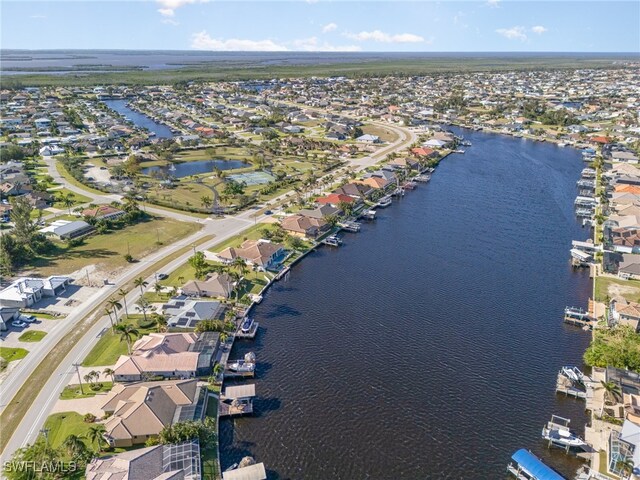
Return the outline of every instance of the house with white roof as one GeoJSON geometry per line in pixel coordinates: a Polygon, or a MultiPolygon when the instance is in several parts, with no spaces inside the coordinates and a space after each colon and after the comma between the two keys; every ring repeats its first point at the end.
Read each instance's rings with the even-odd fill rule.
{"type": "Polygon", "coordinates": [[[7,287],[0,291],[0,306],[7,307],[27,308],[33,305],[39,301],[44,297],[55,297],[64,292],[71,281],[71,278],[62,276],[51,276],[45,279],[35,278],[21,278],[16,280],[7,287]]]}

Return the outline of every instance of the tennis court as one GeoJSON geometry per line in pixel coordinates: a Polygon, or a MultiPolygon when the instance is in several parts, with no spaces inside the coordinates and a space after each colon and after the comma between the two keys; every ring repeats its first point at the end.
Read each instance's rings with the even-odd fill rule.
{"type": "Polygon", "coordinates": [[[248,186],[266,184],[270,182],[275,180],[275,177],[265,172],[250,172],[230,175],[227,177],[238,183],[243,182],[248,186]]]}

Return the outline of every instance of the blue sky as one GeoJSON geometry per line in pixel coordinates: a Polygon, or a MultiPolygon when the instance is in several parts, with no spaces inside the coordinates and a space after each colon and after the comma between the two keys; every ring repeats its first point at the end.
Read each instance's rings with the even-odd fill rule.
{"type": "Polygon", "coordinates": [[[104,1],[85,0],[57,1],[1,0],[1,47],[9,49],[50,49],[54,48],[117,49],[296,51],[394,51],[412,52],[475,51],[640,52],[640,1],[523,1],[519,0],[425,1],[374,0],[365,2],[347,0],[231,1],[190,0],[104,1]]]}

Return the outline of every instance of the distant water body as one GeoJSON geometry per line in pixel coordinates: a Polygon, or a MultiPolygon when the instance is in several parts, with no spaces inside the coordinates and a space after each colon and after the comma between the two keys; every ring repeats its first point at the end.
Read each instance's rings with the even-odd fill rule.
{"type": "Polygon", "coordinates": [[[147,129],[151,132],[155,133],[157,138],[172,138],[173,134],[170,128],[165,125],[156,122],[145,114],[135,111],[128,107],[128,100],[105,100],[104,102],[107,106],[121,115],[127,118],[138,127],[147,129]]]}
{"type": "Polygon", "coordinates": [[[226,63],[266,66],[331,64],[393,60],[420,60],[456,58],[462,59],[483,58],[493,59],[500,58],[514,59],[531,58],[559,58],[569,56],[576,59],[597,58],[623,59],[628,58],[630,54],[602,53],[569,53],[513,52],[341,52],[229,52],[104,50],[13,50],[1,49],[0,54],[0,73],[7,75],[37,73],[43,69],[50,70],[42,73],[65,74],[64,69],[75,69],[74,73],[103,71],[100,67],[121,68],[141,67],[146,70],[161,70],[226,63]]]}
{"type": "Polygon", "coordinates": [[[568,476],[582,464],[558,450],[548,450],[540,438],[541,428],[553,413],[572,418],[575,429],[583,433],[585,403],[554,394],[556,373],[563,364],[579,365],[590,334],[561,323],[565,305],[585,305],[592,285],[586,271],[573,271],[569,259],[570,240],[588,237],[574,216],[575,183],[583,166],[579,152],[549,144],[484,133],[463,131],[472,144],[464,155],[450,155],[438,168],[430,183],[421,185],[388,208],[379,210],[377,221],[365,224],[360,234],[347,234],[343,248],[322,247],[293,268],[287,279],[276,283],[253,313],[261,328],[256,342],[240,342],[234,347],[233,358],[252,350],[258,354],[256,416],[221,422],[222,469],[250,454],[266,465],[271,479],[502,479],[511,454],[521,447],[528,448],[568,476]]]}

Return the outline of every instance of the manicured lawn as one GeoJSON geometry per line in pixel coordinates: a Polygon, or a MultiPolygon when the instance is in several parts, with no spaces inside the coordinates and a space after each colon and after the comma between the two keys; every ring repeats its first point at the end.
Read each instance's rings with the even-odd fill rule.
{"type": "MultiPolygon", "coordinates": [[[[110,327],[99,340],[81,364],[86,367],[90,367],[107,366],[115,364],[118,359],[122,355],[127,355],[128,351],[126,341],[120,339],[120,334],[114,333],[110,327]]],[[[131,314],[128,320],[124,320],[124,323],[129,323],[135,325],[141,336],[155,330],[149,328],[145,329],[138,327],[138,319],[143,316],[131,314]]]]}
{"type": "Polygon", "coordinates": [[[69,194],[73,195],[73,204],[71,207],[72,211],[74,207],[91,201],[90,198],[71,191],[65,188],[59,189],[49,190],[49,193],[53,194],[56,200],[52,206],[59,209],[67,210],[67,206],[58,200],[60,198],[69,194]]]}
{"type": "MultiPolygon", "coordinates": [[[[202,469],[203,478],[208,479],[213,479],[218,478],[218,462],[217,464],[218,447],[217,442],[213,442],[201,450],[202,469]]],[[[215,397],[209,396],[206,415],[214,419],[218,418],[217,417],[218,401],[215,397]]]]}
{"type": "Polygon", "coordinates": [[[28,354],[28,350],[22,348],[0,347],[0,357],[1,357],[8,362],[19,360],[23,358],[28,354]]]}
{"type": "Polygon", "coordinates": [[[39,319],[50,320],[60,320],[66,318],[65,316],[55,316],[50,314],[44,313],[36,313],[32,314],[37,318],[39,319]]]}
{"type": "MultiPolygon", "coordinates": [[[[61,393],[59,398],[62,400],[68,400],[73,399],[94,397],[98,393],[104,393],[110,391],[113,386],[113,382],[100,382],[96,385],[100,385],[98,389],[91,388],[87,383],[83,383],[82,388],[85,392],[83,394],[79,384],[68,385],[61,393]]],[[[102,372],[99,373],[103,376],[102,372]]]]}
{"type": "Polygon", "coordinates": [[[210,188],[200,184],[188,183],[180,183],[176,188],[166,189],[157,189],[149,190],[147,193],[150,200],[156,200],[165,204],[176,208],[183,207],[189,207],[199,209],[204,209],[200,199],[204,196],[213,198],[213,193],[210,188]]]}
{"type": "Polygon", "coordinates": [[[24,342],[38,342],[42,340],[47,334],[47,332],[35,330],[28,330],[21,335],[17,340],[24,342]]]}
{"type": "Polygon", "coordinates": [[[640,302],[640,281],[636,280],[628,280],[606,277],[597,277],[595,282],[596,298],[597,301],[605,301],[606,297],[611,298],[616,295],[620,295],[629,301],[640,302]]]}
{"type": "Polygon", "coordinates": [[[262,230],[267,229],[273,229],[275,228],[274,224],[266,223],[259,223],[244,231],[240,234],[230,238],[216,245],[209,249],[212,252],[220,252],[228,247],[236,247],[241,245],[245,239],[254,240],[262,238],[262,230]]]}
{"type": "Polygon", "coordinates": [[[89,440],[82,438],[88,434],[90,428],[93,424],[84,422],[83,416],[75,412],[61,412],[49,416],[45,422],[45,427],[48,431],[48,441],[51,447],[56,448],[60,447],[67,437],[73,434],[79,437],[89,446],[89,440]]]}
{"type": "Polygon", "coordinates": [[[104,265],[109,270],[128,265],[123,256],[129,252],[135,259],[139,259],[167,245],[196,232],[201,228],[200,224],[185,222],[167,218],[152,218],[154,219],[105,234],[96,234],[85,238],[82,245],[70,247],[63,243],[56,243],[56,249],[46,256],[37,258],[32,262],[32,266],[38,269],[39,274],[43,276],[58,274],[68,274],[92,264],[104,265]],[[156,244],[159,238],[162,245],[156,244]]]}

